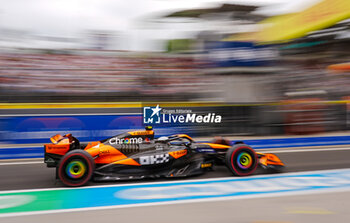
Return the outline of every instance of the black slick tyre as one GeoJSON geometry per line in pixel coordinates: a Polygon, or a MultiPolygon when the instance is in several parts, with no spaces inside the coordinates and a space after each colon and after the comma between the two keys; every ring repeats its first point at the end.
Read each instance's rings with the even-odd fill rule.
{"type": "Polygon", "coordinates": [[[236,144],[228,150],[225,156],[225,161],[227,166],[232,173],[237,176],[247,176],[253,174],[256,169],[258,164],[258,160],[256,152],[249,146],[245,144],[236,144]]]}
{"type": "Polygon", "coordinates": [[[61,159],[58,165],[57,170],[58,177],[64,185],[74,187],[86,185],[92,177],[93,173],[95,169],[95,164],[93,159],[89,153],[83,150],[73,150],[64,155],[61,159]]]}

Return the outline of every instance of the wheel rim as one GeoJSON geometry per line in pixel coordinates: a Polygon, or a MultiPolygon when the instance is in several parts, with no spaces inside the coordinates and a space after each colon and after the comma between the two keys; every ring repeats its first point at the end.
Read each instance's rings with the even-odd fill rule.
{"type": "Polygon", "coordinates": [[[253,162],[252,156],[250,154],[246,152],[244,152],[240,153],[237,157],[237,164],[240,168],[245,170],[250,168],[252,166],[253,162]]]}
{"type": "Polygon", "coordinates": [[[86,167],[84,163],[81,161],[79,161],[75,160],[68,163],[66,167],[66,174],[71,178],[76,179],[80,178],[84,175],[86,171],[86,167]]]}

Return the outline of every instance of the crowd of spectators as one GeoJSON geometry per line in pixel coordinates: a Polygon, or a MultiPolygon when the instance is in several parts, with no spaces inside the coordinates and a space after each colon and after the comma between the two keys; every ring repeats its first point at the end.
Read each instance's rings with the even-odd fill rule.
{"type": "Polygon", "coordinates": [[[90,100],[98,95],[101,100],[140,100],[154,99],[175,100],[188,100],[192,98],[200,97],[203,92],[208,93],[208,85],[213,85],[213,78],[207,77],[203,79],[196,69],[196,64],[191,57],[164,57],[153,55],[141,56],[117,55],[56,54],[48,53],[2,53],[0,56],[0,79],[1,101],[9,101],[13,100],[17,101],[56,100],[60,100],[69,96],[75,97],[79,100],[90,100]]]}

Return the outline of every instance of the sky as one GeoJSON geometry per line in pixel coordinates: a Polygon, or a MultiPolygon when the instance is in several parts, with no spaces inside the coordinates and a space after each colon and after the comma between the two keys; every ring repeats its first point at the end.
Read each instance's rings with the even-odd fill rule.
{"type": "Polygon", "coordinates": [[[133,23],[144,16],[161,15],[162,13],[174,11],[181,9],[197,8],[201,7],[216,6],[225,2],[232,3],[267,5],[275,5],[261,11],[267,14],[271,14],[296,10],[309,2],[315,2],[315,0],[238,0],[234,1],[210,0],[0,0],[0,27],[15,28],[33,30],[40,32],[59,33],[63,33],[85,28],[90,29],[108,29],[125,30],[131,27],[133,23]]]}
{"type": "Polygon", "coordinates": [[[0,28],[16,29],[28,31],[40,35],[64,37],[74,37],[76,34],[85,30],[109,30],[127,32],[131,30],[137,29],[145,18],[157,17],[181,9],[186,9],[206,7],[217,7],[224,3],[250,4],[255,5],[268,6],[261,9],[261,12],[267,15],[271,15],[296,11],[320,0],[236,0],[232,1],[214,0],[0,0],[0,28]]]}

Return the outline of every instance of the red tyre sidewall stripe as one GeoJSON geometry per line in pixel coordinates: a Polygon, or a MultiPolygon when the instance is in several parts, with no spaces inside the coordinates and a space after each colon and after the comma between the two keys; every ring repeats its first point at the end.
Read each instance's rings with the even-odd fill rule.
{"type": "Polygon", "coordinates": [[[257,166],[258,160],[256,152],[252,149],[248,147],[242,146],[243,147],[239,147],[232,153],[231,158],[231,165],[235,172],[240,176],[246,176],[251,174],[256,170],[257,166]],[[247,149],[253,152],[254,155],[256,159],[254,160],[256,160],[255,167],[250,171],[246,173],[242,173],[236,169],[234,163],[233,164],[233,159],[238,150],[242,148],[247,149]]]}
{"type": "MultiPolygon", "coordinates": [[[[89,181],[90,177],[87,177],[83,182],[76,184],[68,182],[65,179],[65,177],[62,177],[62,173],[61,172],[63,166],[62,164],[59,168],[58,173],[59,177],[64,184],[71,186],[83,185],[89,181]]],[[[91,161],[90,163],[88,157],[87,157],[83,154],[79,154],[79,155],[83,156],[86,160],[88,164],[88,166],[90,171],[92,170],[91,161]]],[[[66,158],[61,161],[62,163],[65,162],[65,161],[73,156],[76,156],[77,154],[70,154],[70,155],[66,157],[66,158]]],[[[91,175],[92,175],[92,173],[88,174],[91,175]]]]}

